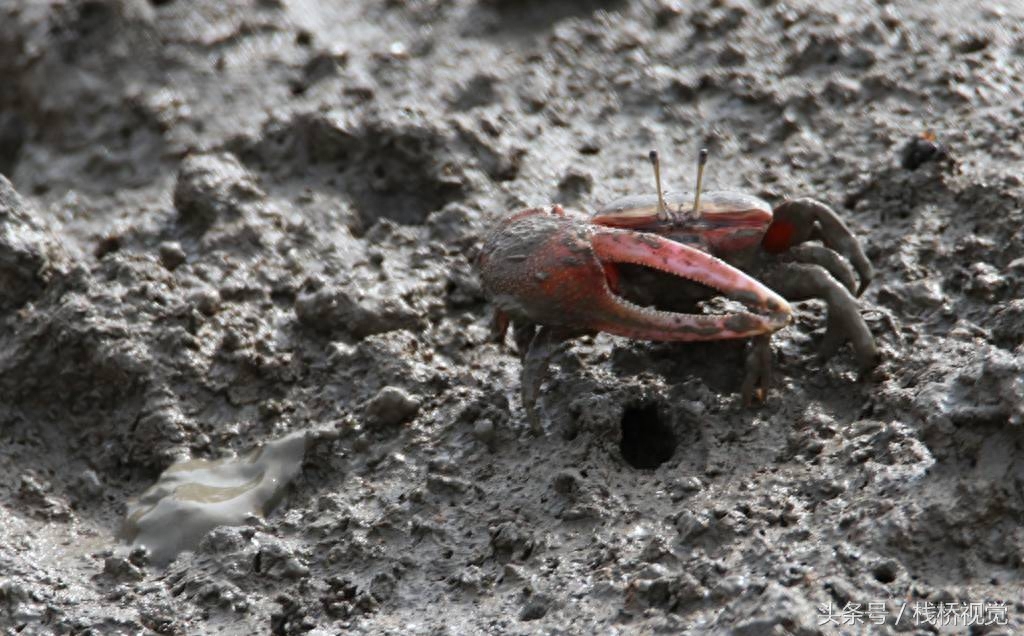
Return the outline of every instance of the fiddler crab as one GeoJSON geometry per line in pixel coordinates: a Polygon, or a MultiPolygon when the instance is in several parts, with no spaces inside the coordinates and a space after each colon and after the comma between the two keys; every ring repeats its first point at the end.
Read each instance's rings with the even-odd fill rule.
{"type": "Polygon", "coordinates": [[[656,341],[702,341],[751,338],[741,394],[746,404],[765,399],[771,376],[770,334],[790,324],[793,311],[789,302],[817,298],[827,303],[827,326],[820,352],[822,361],[829,358],[848,340],[863,373],[876,366],[879,356],[875,341],[858,309],[857,299],[873,277],[873,270],[858,241],[837,214],[826,205],[808,197],[786,201],[773,209],[760,198],[736,192],[700,192],[707,151],[702,149],[698,165],[696,194],[662,192],[658,153],[650,153],[658,193],[628,196],[610,203],[591,216],[559,206],[521,210],[503,219],[486,238],[476,262],[484,290],[495,306],[495,336],[503,341],[511,318],[516,342],[523,357],[521,399],[534,432],[541,432],[537,403],[551,357],[562,340],[597,331],[629,338],[656,341]],[[746,307],[717,314],[697,313],[697,304],[721,293],[746,307]]]}

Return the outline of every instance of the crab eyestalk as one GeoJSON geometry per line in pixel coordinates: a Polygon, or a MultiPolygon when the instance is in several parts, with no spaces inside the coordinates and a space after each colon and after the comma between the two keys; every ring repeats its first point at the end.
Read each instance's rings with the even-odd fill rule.
{"type": "Polygon", "coordinates": [[[702,184],[703,176],[708,157],[708,148],[703,148],[699,151],[697,175],[693,211],[694,216],[699,216],[700,212],[700,200],[702,189],[702,184]]]}
{"type": "Polygon", "coordinates": [[[658,152],[652,149],[649,154],[649,158],[653,168],[656,183],[657,197],[657,218],[663,221],[667,219],[667,213],[661,179],[660,168],[660,161],[658,152]]]}

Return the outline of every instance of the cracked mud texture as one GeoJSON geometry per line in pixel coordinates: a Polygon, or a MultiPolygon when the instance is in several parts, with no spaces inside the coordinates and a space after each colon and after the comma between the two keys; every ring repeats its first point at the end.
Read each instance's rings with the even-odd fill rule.
{"type": "Polygon", "coordinates": [[[1024,631],[1024,127],[1024,11],[1019,4],[803,1],[529,0],[285,1],[3,0],[0,13],[0,472],[0,628],[5,633],[676,633],[790,634],[964,632],[969,628],[913,625],[915,603],[1006,603],[1007,621],[971,633],[1008,634],[1024,631]],[[712,149],[705,185],[767,197],[813,196],[835,206],[862,241],[878,275],[860,303],[885,358],[876,372],[860,380],[849,347],[823,365],[815,357],[825,321],[821,302],[798,303],[796,322],[773,338],[776,384],[765,406],[746,410],[738,400],[743,344],[667,345],[597,336],[575,340],[557,355],[543,399],[545,435],[531,436],[518,397],[520,364],[513,350],[489,340],[489,312],[470,264],[483,231],[510,209],[559,201],[586,209],[652,188],[646,152],[659,147],[669,188],[688,189],[698,146],[712,149]],[[164,569],[116,540],[127,507],[175,461],[236,455],[304,429],[337,432],[309,449],[287,494],[272,513],[213,531],[164,569]],[[887,625],[820,625],[820,607],[885,602],[887,625]]]}

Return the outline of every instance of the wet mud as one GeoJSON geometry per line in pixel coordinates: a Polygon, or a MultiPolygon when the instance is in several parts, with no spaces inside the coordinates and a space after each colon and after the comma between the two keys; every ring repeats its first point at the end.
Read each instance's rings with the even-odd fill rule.
{"type": "Polygon", "coordinates": [[[1024,10],[1014,3],[573,1],[419,0],[388,2],[70,0],[52,3],[3,0],[0,11],[0,472],[0,629],[5,633],[699,634],[1021,633],[1024,538],[1024,10]],[[745,355],[743,343],[669,344],[587,335],[560,347],[540,399],[543,435],[532,434],[519,397],[520,360],[511,343],[492,342],[490,310],[472,265],[487,229],[510,210],[559,203],[586,210],[654,190],[647,153],[657,147],[669,189],[690,190],[698,147],[710,148],[705,188],[743,191],[774,203],[807,195],[832,205],[862,242],[876,276],[858,302],[882,359],[865,374],[849,346],[820,362],[827,311],[820,301],[795,302],[796,321],[773,337],[774,386],[765,405],[749,410],[738,399],[745,355]],[[213,530],[203,509],[180,545],[156,523],[124,541],[124,519],[139,521],[138,500],[181,462],[236,471],[215,485],[260,491],[213,530]],[[271,463],[243,464],[295,439],[308,440],[271,463]]]}

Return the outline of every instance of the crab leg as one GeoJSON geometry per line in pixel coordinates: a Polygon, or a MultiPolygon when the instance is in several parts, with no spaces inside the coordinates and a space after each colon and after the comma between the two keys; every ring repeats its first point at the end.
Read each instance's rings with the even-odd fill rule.
{"type": "Polygon", "coordinates": [[[855,273],[849,262],[833,250],[827,247],[810,243],[804,243],[793,247],[783,254],[794,262],[818,265],[824,268],[852,294],[856,294],[858,287],[855,273]]]}
{"type": "Polygon", "coordinates": [[[772,370],[770,336],[766,334],[752,339],[747,353],[746,368],[740,392],[743,402],[746,406],[751,406],[756,402],[763,402],[772,383],[772,370]]]}
{"type": "Polygon", "coordinates": [[[829,359],[840,345],[848,340],[853,348],[862,372],[866,372],[879,363],[879,353],[872,334],[857,309],[855,297],[826,270],[814,264],[792,263],[780,263],[779,265],[764,272],[765,278],[788,297],[798,300],[816,298],[825,300],[828,308],[828,322],[820,354],[821,359],[829,359]]]}
{"type": "Polygon", "coordinates": [[[548,374],[549,364],[552,357],[566,337],[555,329],[551,327],[542,325],[536,332],[527,349],[523,359],[523,367],[521,383],[521,396],[531,429],[534,434],[539,434],[543,432],[538,405],[543,384],[548,374]]]}
{"type": "Polygon", "coordinates": [[[837,251],[850,261],[860,277],[860,284],[854,295],[860,296],[873,278],[873,268],[863,251],[859,243],[839,216],[827,205],[810,198],[800,198],[780,204],[774,211],[774,219],[763,240],[764,249],[772,253],[779,253],[808,240],[820,240],[828,247],[837,251]]]}
{"type": "Polygon", "coordinates": [[[595,231],[591,237],[591,246],[598,259],[605,263],[630,263],[656,269],[712,287],[762,313],[742,312],[716,315],[688,314],[661,311],[636,305],[616,295],[609,289],[595,299],[600,306],[597,328],[612,334],[640,339],[672,341],[691,341],[746,338],[775,331],[787,325],[791,316],[791,308],[785,299],[741,271],[702,251],[652,234],[604,228],[595,231]]]}

